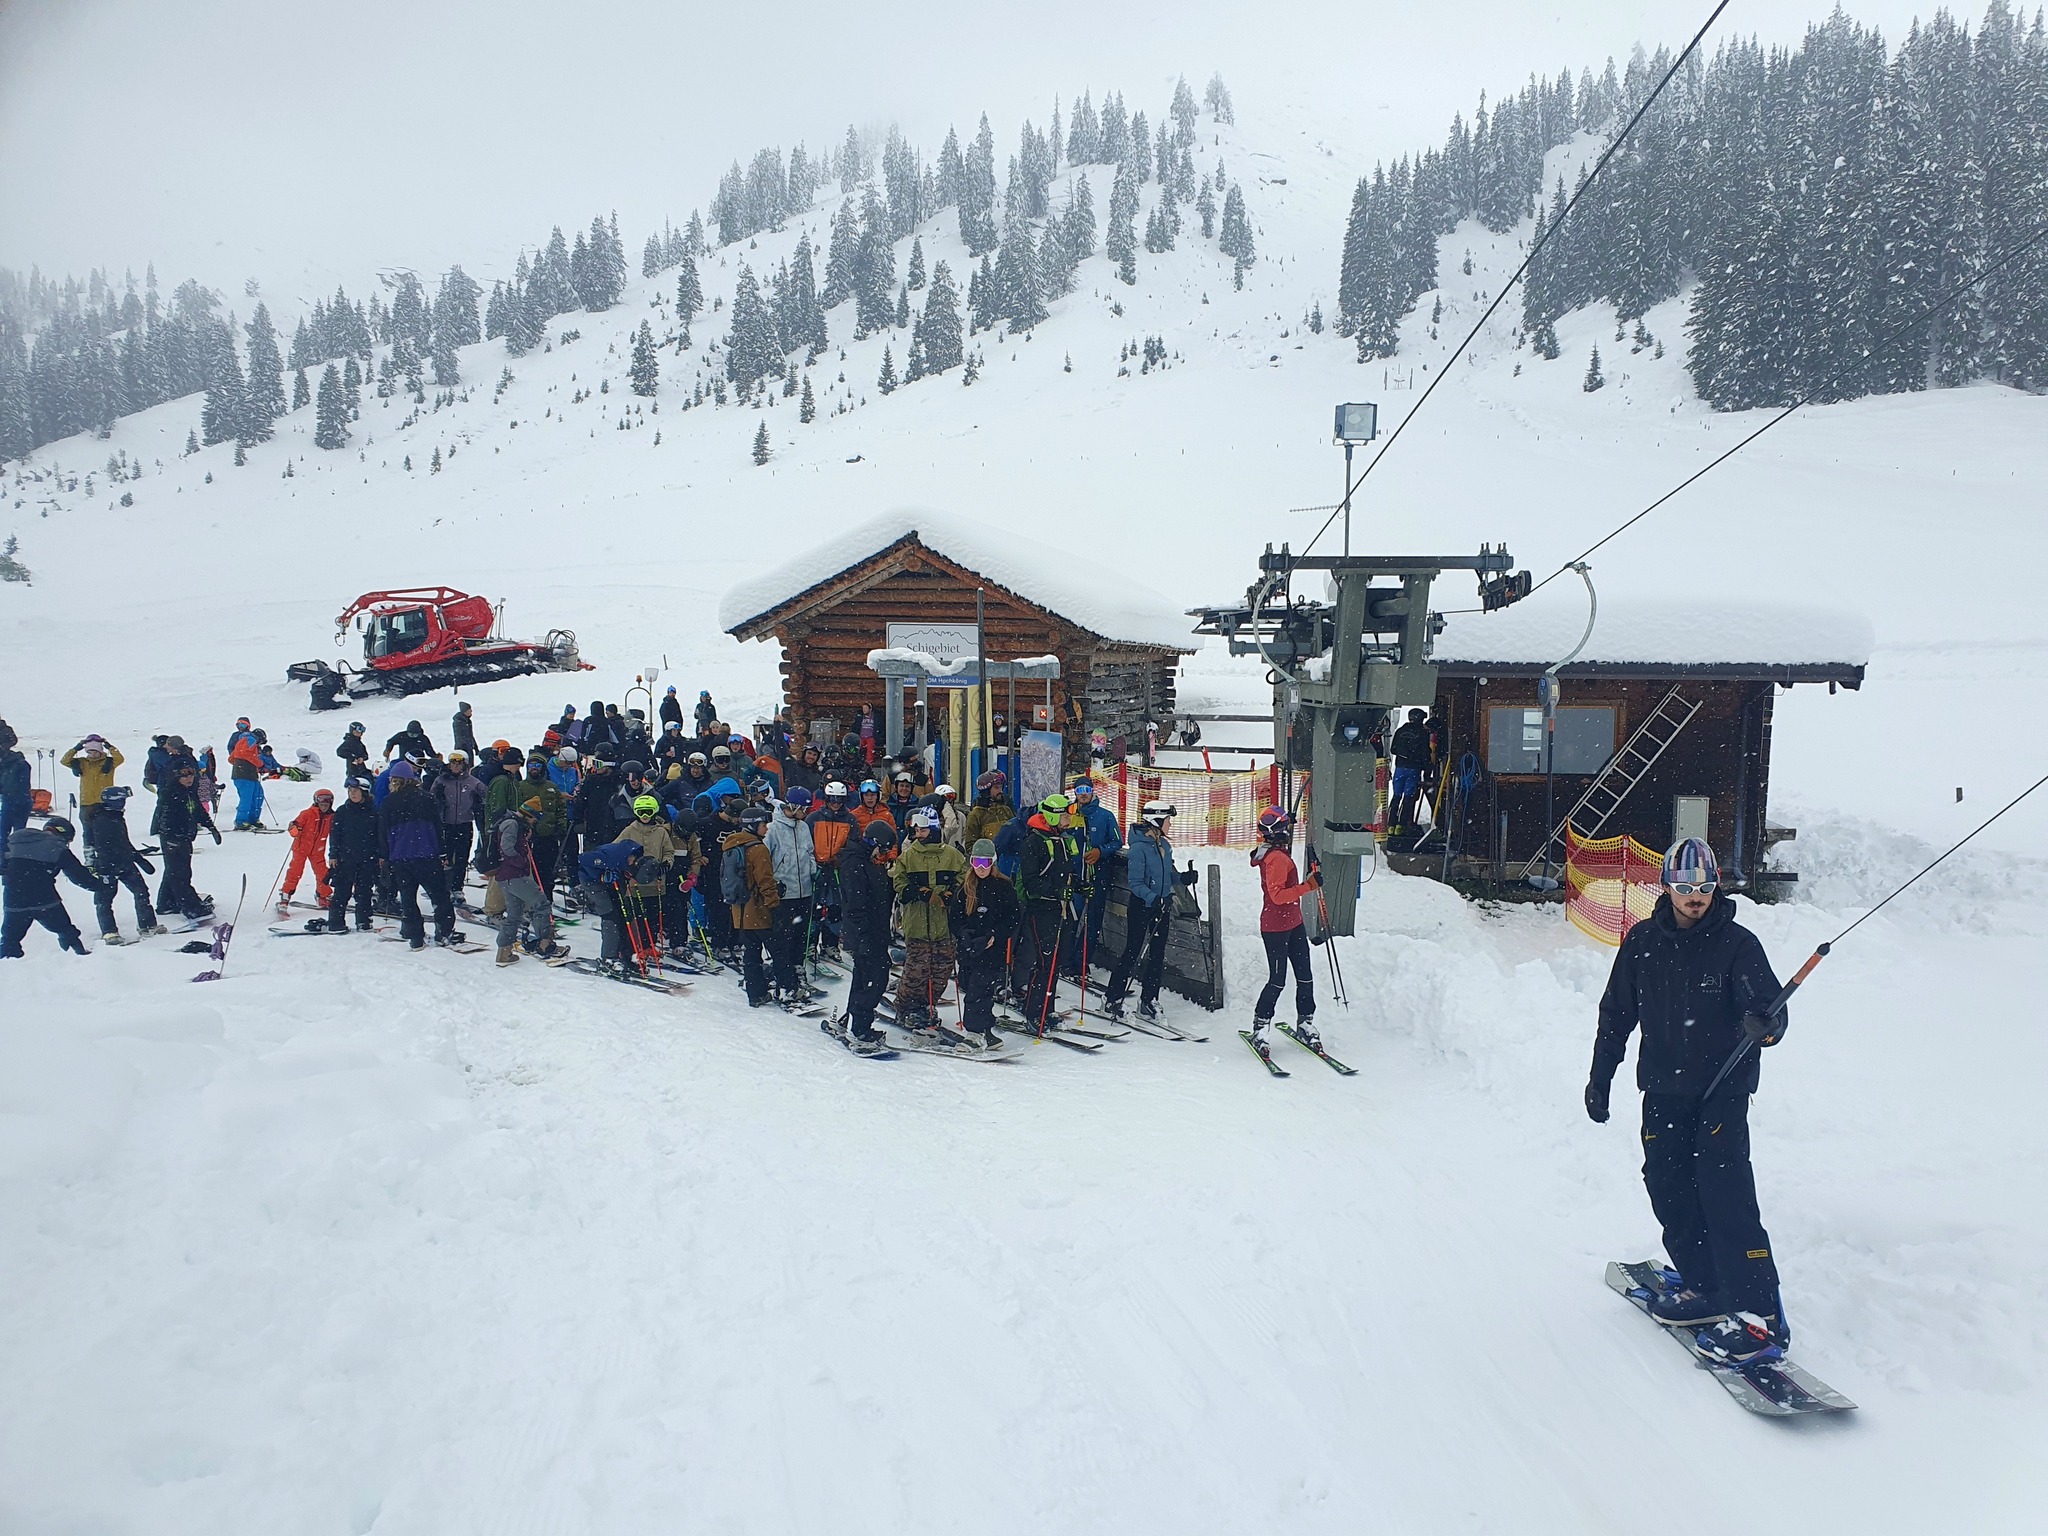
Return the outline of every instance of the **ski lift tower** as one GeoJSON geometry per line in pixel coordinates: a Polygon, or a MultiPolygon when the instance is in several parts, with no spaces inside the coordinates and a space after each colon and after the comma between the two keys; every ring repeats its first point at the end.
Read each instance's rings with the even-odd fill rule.
{"type": "Polygon", "coordinates": [[[1197,632],[1225,638],[1233,655],[1256,655],[1265,661],[1274,691],[1275,757],[1287,772],[1291,805],[1293,773],[1307,770],[1310,784],[1305,834],[1324,873],[1330,932],[1353,934],[1361,859],[1374,851],[1377,832],[1376,784],[1382,727],[1390,710],[1434,704],[1438,684],[1431,649],[1444,620],[1429,608],[1432,582],[1446,570],[1471,570],[1477,577],[1482,608],[1503,608],[1531,590],[1530,573],[1515,571],[1507,548],[1486,545],[1474,556],[1296,556],[1268,545],[1244,604],[1193,610],[1197,632]],[[1322,599],[1294,595],[1293,580],[1314,572],[1324,576],[1322,599]]]}

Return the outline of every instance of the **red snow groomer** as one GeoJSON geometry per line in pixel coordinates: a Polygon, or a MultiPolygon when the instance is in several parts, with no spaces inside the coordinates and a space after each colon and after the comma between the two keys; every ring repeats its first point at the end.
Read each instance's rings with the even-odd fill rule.
{"type": "Polygon", "coordinates": [[[500,614],[487,599],[443,587],[370,592],[360,596],[336,619],[337,645],[343,644],[351,619],[364,637],[364,668],[352,671],[344,661],[338,669],[316,659],[287,667],[288,680],[309,682],[313,710],[343,709],[351,700],[382,694],[404,695],[540,672],[590,670],[581,660],[573,631],[552,629],[540,644],[494,636],[500,614]]]}

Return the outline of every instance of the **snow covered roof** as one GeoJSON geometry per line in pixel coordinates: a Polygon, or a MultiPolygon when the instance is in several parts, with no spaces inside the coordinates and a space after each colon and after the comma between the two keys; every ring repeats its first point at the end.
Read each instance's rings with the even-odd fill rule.
{"type": "Polygon", "coordinates": [[[1198,648],[1182,609],[1116,569],[1107,568],[1088,553],[1018,541],[979,525],[919,511],[901,511],[867,521],[728,591],[720,604],[719,626],[732,634],[909,538],[1023,599],[1109,641],[1190,652],[1198,648]]]}
{"type": "MultiPolygon", "coordinates": [[[[1675,613],[1670,607],[1647,602],[1602,600],[1593,633],[1583,652],[1565,669],[1567,674],[1609,670],[1684,670],[1731,675],[1780,675],[1859,682],[1873,645],[1872,627],[1862,615],[1835,609],[1756,603],[1705,602],[1697,613],[1675,613]]],[[[1531,600],[1494,614],[1449,614],[1433,651],[1437,664],[1457,671],[1496,666],[1504,670],[1543,669],[1573,649],[1585,629],[1586,609],[1582,594],[1573,591],[1571,600],[1531,600]]]]}

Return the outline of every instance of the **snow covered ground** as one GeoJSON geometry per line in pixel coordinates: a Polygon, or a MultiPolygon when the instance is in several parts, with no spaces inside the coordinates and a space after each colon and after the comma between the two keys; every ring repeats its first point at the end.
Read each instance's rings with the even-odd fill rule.
{"type": "MultiPolygon", "coordinates": [[[[163,941],[78,962],[40,947],[1,978],[0,1043],[0,1527],[43,1532],[1619,1530],[2035,1530],[2048,1416],[2041,1017],[2048,804],[2029,804],[1868,926],[1814,977],[1754,1111],[1759,1176],[1803,1359],[1864,1406],[1851,1420],[1789,1427],[1750,1420],[1599,1284],[1602,1261],[1656,1249],[1627,1114],[1594,1128],[1577,1104],[1608,954],[1547,912],[1485,909],[1384,872],[1365,893],[1365,934],[1341,947],[1353,1003],[1323,1016],[1349,1080],[1303,1056],[1271,1083],[1232,1037],[1256,983],[1248,881],[1225,857],[1234,1004],[1205,1046],[1123,1041],[1088,1059],[1043,1046],[1012,1066],[855,1062],[782,1013],[752,1014],[715,981],[679,1003],[527,967],[359,941],[270,940],[252,911],[218,986],[163,941]]],[[[678,410],[702,351],[668,357],[659,413],[623,432],[625,339],[664,280],[511,369],[494,343],[464,354],[472,398],[417,422],[369,397],[350,452],[314,453],[305,411],[235,469],[225,448],[179,458],[196,400],[122,422],[110,441],[55,444],[5,488],[35,587],[0,589],[6,713],[32,753],[101,730],[137,756],[154,729],[220,745],[238,713],[328,757],[346,715],[309,716],[285,663],[329,654],[330,617],[361,589],[442,581],[507,599],[512,633],[573,627],[597,672],[474,689],[481,734],[528,741],[564,702],[617,697],[646,664],[745,720],[772,700],[774,656],[718,632],[719,596],[865,517],[930,506],[1198,603],[1242,592],[1266,540],[1305,542],[1340,484],[1327,407],[1362,396],[1398,415],[1510,267],[1514,242],[1463,229],[1444,240],[1444,344],[1429,341],[1425,297],[1397,363],[1358,369],[1342,339],[1303,334],[1300,314],[1330,290],[1356,160],[1242,105],[1217,147],[1246,188],[1263,251],[1243,290],[1198,238],[1122,287],[1099,257],[1035,336],[995,342],[973,389],[952,375],[879,396],[880,336],[819,364],[865,405],[799,428],[793,407],[678,410]],[[82,476],[122,449],[148,466],[128,509],[82,476]],[[1179,355],[1163,374],[1118,376],[1119,347],[1155,333],[1179,355]],[[765,419],[777,457],[757,470],[746,449],[765,419]]],[[[1799,900],[1749,913],[1783,971],[2048,764],[2048,719],[2024,702],[2048,676],[2048,615],[2021,575],[2048,554],[2048,401],[1985,387],[1804,413],[1594,559],[1603,594],[1665,604],[1675,625],[1711,627],[1724,601],[1808,601],[1865,615],[1877,640],[1864,690],[1779,697],[1773,818],[1798,824],[1799,900]]],[[[1668,354],[1630,356],[1599,312],[1564,321],[1556,364],[1488,338],[1360,495],[1355,546],[1460,550],[1500,538],[1544,574],[1749,429],[1690,399],[1676,301],[1648,318],[1668,354]],[[1578,389],[1597,340],[1611,385],[1578,389]]],[[[282,840],[237,838],[199,858],[201,889],[268,888],[282,840]]],[[[376,742],[414,715],[440,738],[451,695],[357,710],[376,742]]],[[[1189,692],[1252,704],[1258,677],[1203,654],[1189,692]]],[[[949,219],[926,231],[926,254],[965,273],[949,219]]],[[[797,226],[750,252],[760,270],[794,244],[797,226]]],[[[707,298],[736,275],[710,259],[707,298]]]]}

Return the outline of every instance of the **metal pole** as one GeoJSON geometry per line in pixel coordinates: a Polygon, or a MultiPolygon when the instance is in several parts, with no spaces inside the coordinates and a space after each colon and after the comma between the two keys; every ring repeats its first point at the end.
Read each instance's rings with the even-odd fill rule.
{"type": "Polygon", "coordinates": [[[1011,737],[1007,755],[1010,761],[1006,776],[1010,779],[1010,793],[1014,796],[1019,794],[1020,773],[1018,721],[1017,710],[1016,663],[1013,658],[1008,683],[1008,729],[1011,737]]]}
{"type": "MultiPolygon", "coordinates": [[[[976,699],[977,731],[973,749],[978,752],[985,764],[989,742],[988,707],[992,697],[988,684],[986,662],[984,589],[977,587],[977,635],[976,699]]],[[[979,774],[969,771],[958,785],[971,800],[973,780],[979,774]]]]}
{"type": "Polygon", "coordinates": [[[1343,504],[1344,531],[1343,538],[1343,554],[1348,557],[1350,552],[1350,533],[1352,482],[1351,470],[1353,458],[1354,445],[1347,440],[1344,444],[1345,458],[1345,492],[1343,504]]]}

